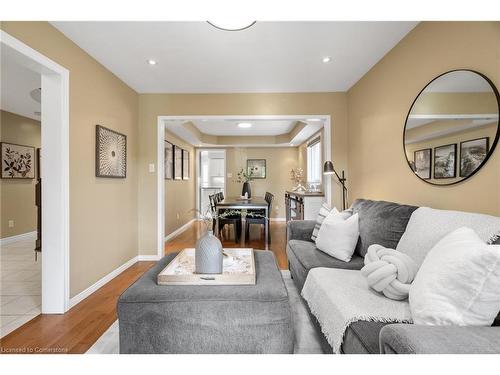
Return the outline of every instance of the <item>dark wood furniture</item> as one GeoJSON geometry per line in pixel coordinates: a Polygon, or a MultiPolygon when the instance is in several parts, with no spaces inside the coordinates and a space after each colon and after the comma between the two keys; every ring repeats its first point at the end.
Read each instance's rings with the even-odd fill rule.
{"type": "MultiPolygon", "coordinates": [[[[265,198],[264,198],[268,205],[268,211],[260,209],[256,210],[251,209],[247,211],[247,215],[245,219],[245,238],[248,242],[250,235],[250,225],[252,224],[265,225],[270,219],[271,208],[274,197],[273,193],[266,192],[265,198]]],[[[268,232],[268,236],[267,240],[270,245],[271,242],[271,235],[269,230],[268,232]]]]}
{"type": "Polygon", "coordinates": [[[218,209],[220,193],[209,196],[210,203],[212,212],[216,215],[213,216],[217,218],[215,220],[213,223],[213,228],[216,229],[215,233],[221,238],[222,230],[225,225],[233,225],[234,230],[235,242],[239,243],[240,238],[242,229],[241,219],[241,215],[234,215],[223,217],[218,216],[223,215],[225,210],[218,209]]]}
{"type": "Polygon", "coordinates": [[[320,192],[299,192],[285,191],[285,201],[286,221],[295,220],[315,220],[320,208],[324,201],[324,194],[320,192]]]}

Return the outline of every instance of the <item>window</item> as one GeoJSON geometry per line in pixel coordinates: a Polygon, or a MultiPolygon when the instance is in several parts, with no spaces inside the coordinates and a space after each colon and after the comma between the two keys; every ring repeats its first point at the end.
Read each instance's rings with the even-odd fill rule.
{"type": "Polygon", "coordinates": [[[307,182],[310,184],[320,184],[321,182],[322,159],[321,152],[321,142],[319,137],[308,143],[307,148],[307,182]]]}

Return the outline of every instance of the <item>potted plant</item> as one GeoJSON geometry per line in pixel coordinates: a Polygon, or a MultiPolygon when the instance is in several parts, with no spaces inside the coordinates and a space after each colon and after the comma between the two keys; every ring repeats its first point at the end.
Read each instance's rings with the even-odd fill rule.
{"type": "Polygon", "coordinates": [[[251,188],[250,183],[254,178],[255,180],[254,173],[255,168],[253,167],[252,167],[247,170],[241,169],[239,173],[238,171],[237,178],[237,182],[242,183],[243,183],[242,192],[242,196],[247,196],[247,198],[251,198],[251,188]]]}

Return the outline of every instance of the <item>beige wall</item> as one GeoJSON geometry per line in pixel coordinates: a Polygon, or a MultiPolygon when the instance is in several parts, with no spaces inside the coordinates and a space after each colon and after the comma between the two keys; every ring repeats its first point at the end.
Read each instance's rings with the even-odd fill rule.
{"type": "Polygon", "coordinates": [[[195,160],[196,156],[194,148],[173,135],[171,132],[166,132],[166,140],[190,152],[190,176],[189,180],[165,180],[165,235],[169,235],[195,217],[195,212],[193,211],[196,207],[196,176],[197,172],[195,168],[195,160]]]}
{"type": "MultiPolygon", "coordinates": [[[[36,179],[0,179],[1,217],[0,234],[0,238],[8,237],[36,231],[37,223],[36,219],[35,190],[36,179]],[[9,220],[14,220],[14,225],[13,229],[8,227],[9,220]]],[[[40,122],[35,120],[4,111],[0,111],[0,141],[5,142],[30,146],[40,148],[41,133],[40,122]]]]}
{"type": "MultiPolygon", "coordinates": [[[[140,94],[139,99],[139,128],[140,146],[139,169],[139,220],[141,224],[139,228],[139,248],[140,254],[156,254],[157,228],[156,218],[157,200],[157,182],[155,173],[149,173],[147,167],[149,163],[156,163],[157,155],[156,144],[158,115],[331,115],[332,121],[332,147],[333,159],[341,170],[347,170],[347,93],[273,93],[269,94],[140,94]]],[[[334,201],[338,206],[341,201],[341,192],[334,183],[334,201]]]]}
{"type": "Polygon", "coordinates": [[[407,165],[402,143],[403,128],[406,116],[413,101],[423,87],[436,76],[451,69],[467,68],[479,71],[489,77],[496,86],[500,87],[500,22],[423,22],[412,31],[359,81],[348,93],[349,121],[349,180],[351,200],[359,197],[388,200],[411,204],[432,206],[436,208],[466,210],[500,215],[500,153],[498,149],[479,173],[466,182],[446,187],[438,187],[427,184],[416,177],[407,165]]]}
{"type": "Polygon", "coordinates": [[[237,196],[241,195],[243,184],[236,182],[237,174],[241,169],[246,169],[246,163],[247,159],[266,159],[266,168],[267,170],[266,179],[256,179],[251,182],[252,195],[264,197],[266,192],[274,193],[274,198],[271,216],[273,218],[285,218],[284,201],[284,195],[286,190],[290,190],[293,186],[291,179],[290,170],[298,167],[298,152],[297,147],[277,148],[250,148],[228,148],[226,152],[226,173],[232,173],[233,178],[226,178],[226,196],[237,196]]]}
{"type": "Polygon", "coordinates": [[[0,27],[6,32],[68,69],[70,73],[70,295],[73,296],[85,289],[110,272],[137,255],[137,196],[138,192],[137,175],[138,139],[137,130],[138,96],[135,92],[47,22],[2,22],[0,27]],[[100,124],[127,135],[127,179],[95,178],[95,124],[100,124]]]}

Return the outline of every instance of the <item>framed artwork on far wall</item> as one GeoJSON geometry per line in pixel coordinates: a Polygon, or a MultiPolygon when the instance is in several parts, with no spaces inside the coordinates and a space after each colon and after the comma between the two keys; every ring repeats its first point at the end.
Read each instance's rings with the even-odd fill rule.
{"type": "Polygon", "coordinates": [[[183,149],[182,152],[182,176],[183,180],[188,180],[190,171],[189,170],[189,153],[188,151],[183,149]]]}
{"type": "Polygon", "coordinates": [[[247,173],[250,173],[251,169],[253,169],[253,178],[258,179],[265,179],[266,177],[266,159],[247,159],[247,173]]]}
{"type": "Polygon", "coordinates": [[[456,178],[456,160],[457,144],[449,144],[447,145],[439,146],[434,148],[434,179],[441,179],[456,178]]]}
{"type": "Polygon", "coordinates": [[[420,178],[425,179],[431,179],[431,169],[432,149],[429,148],[427,149],[418,150],[414,152],[414,171],[420,178]]]}
{"type": "Polygon", "coordinates": [[[165,165],[164,166],[164,178],[169,180],[173,178],[173,171],[174,167],[173,163],[173,148],[174,148],[173,144],[167,141],[165,141],[164,156],[164,161],[165,165]]]}
{"type": "Polygon", "coordinates": [[[1,142],[0,146],[2,157],[2,178],[9,179],[31,179],[35,178],[35,148],[30,146],[18,145],[14,143],[1,142]]]}
{"type": "Polygon", "coordinates": [[[177,180],[181,180],[182,178],[182,149],[175,145],[173,146],[174,152],[174,179],[177,180]]]}
{"type": "Polygon", "coordinates": [[[100,125],[96,125],[96,146],[95,144],[96,162],[95,171],[96,177],[117,178],[126,178],[126,174],[127,162],[126,158],[127,150],[127,136],[110,129],[104,127],[100,125]]]}
{"type": "Polygon", "coordinates": [[[489,151],[489,137],[482,137],[484,138],[473,139],[461,142],[460,145],[460,168],[459,177],[468,177],[478,169],[484,161],[489,151]]]}

